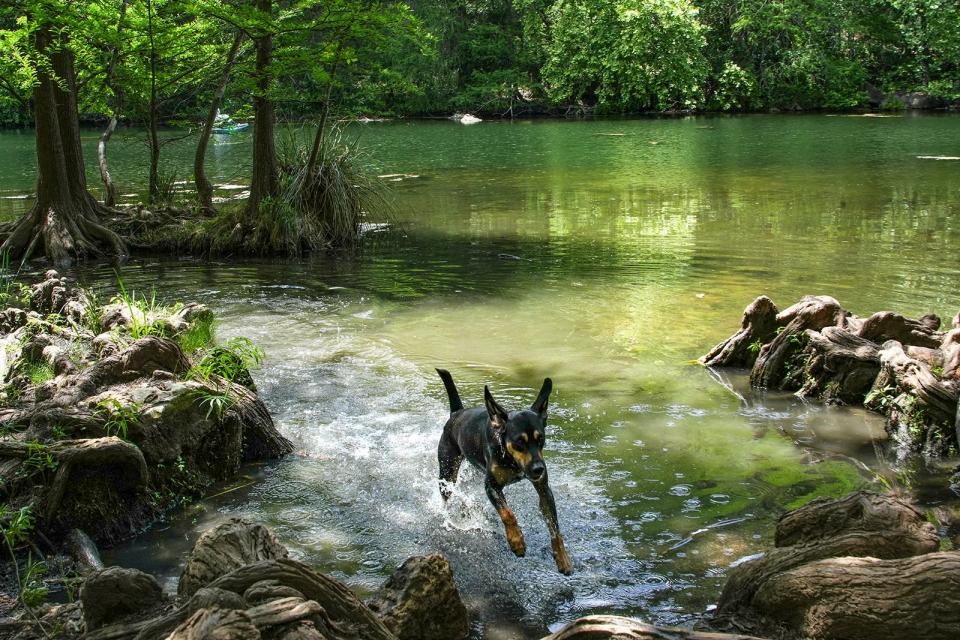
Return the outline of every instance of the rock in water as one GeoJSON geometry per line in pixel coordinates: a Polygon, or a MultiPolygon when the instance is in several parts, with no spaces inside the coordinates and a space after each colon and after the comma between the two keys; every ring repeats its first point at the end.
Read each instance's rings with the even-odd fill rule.
{"type": "Polygon", "coordinates": [[[203,534],[188,557],[182,572],[177,593],[182,597],[190,597],[199,589],[211,583],[218,578],[240,567],[264,560],[274,560],[288,557],[288,551],[279,541],[271,530],[264,526],[237,518],[231,518],[203,534]]]}
{"type": "Polygon", "coordinates": [[[401,640],[459,640],[466,637],[469,627],[467,612],[458,592],[449,563],[443,556],[436,554],[428,556],[418,556],[407,559],[366,603],[378,616],[387,628],[401,640]]]}

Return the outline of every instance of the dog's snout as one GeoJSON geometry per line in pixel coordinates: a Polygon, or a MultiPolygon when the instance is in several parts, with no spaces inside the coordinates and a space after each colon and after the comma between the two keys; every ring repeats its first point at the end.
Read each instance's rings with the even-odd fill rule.
{"type": "Polygon", "coordinates": [[[544,463],[540,462],[534,462],[529,468],[529,474],[532,480],[540,480],[545,476],[546,472],[546,467],[544,463]]]}

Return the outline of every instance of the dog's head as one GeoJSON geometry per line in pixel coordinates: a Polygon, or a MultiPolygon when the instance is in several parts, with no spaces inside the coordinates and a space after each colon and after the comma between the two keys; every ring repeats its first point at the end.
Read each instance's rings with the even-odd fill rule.
{"type": "Polygon", "coordinates": [[[535,482],[545,481],[547,475],[542,453],[546,438],[546,423],[548,399],[552,389],[552,382],[550,378],[546,378],[536,399],[530,408],[508,413],[496,401],[486,385],[484,391],[484,400],[494,435],[504,448],[505,453],[517,463],[529,479],[535,482]]]}

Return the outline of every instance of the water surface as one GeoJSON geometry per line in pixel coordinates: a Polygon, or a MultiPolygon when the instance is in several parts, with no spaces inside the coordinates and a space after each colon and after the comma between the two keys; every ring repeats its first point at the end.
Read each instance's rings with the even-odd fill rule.
{"type": "MultiPolygon", "coordinates": [[[[163,573],[172,589],[182,556],[200,529],[227,515],[246,515],[270,524],[296,556],[368,593],[408,555],[439,551],[449,558],[480,638],[536,638],[579,615],[616,612],[659,623],[686,624],[715,602],[731,561],[771,546],[774,520],[786,508],[862,486],[890,465],[880,446],[882,420],[862,410],[812,405],[787,395],[751,392],[742,373],[712,374],[691,362],[737,328],[743,308],[762,292],[784,307],[807,293],[832,295],[857,314],[890,308],[912,315],[934,312],[951,318],[960,305],[956,287],[960,162],[925,160],[917,156],[960,155],[960,117],[857,118],[816,115],[623,121],[485,123],[470,127],[449,123],[393,123],[353,128],[379,174],[417,175],[394,182],[399,214],[392,230],[373,235],[360,255],[211,263],[190,259],[134,262],[122,270],[128,288],[156,289],[162,298],[200,300],[218,312],[220,338],[247,335],[265,348],[269,359],[254,377],[280,428],[296,444],[297,454],[277,463],[249,468],[246,478],[108,556],[110,560],[163,573]],[[554,378],[547,459],[564,535],[576,569],[571,578],[556,574],[532,487],[518,483],[505,491],[527,537],[527,558],[512,557],[476,471],[465,470],[449,507],[443,508],[436,485],[436,442],[448,411],[435,366],[451,370],[468,405],[480,403],[484,383],[511,409],[531,403],[545,376],[554,378]]],[[[0,190],[13,195],[29,192],[30,136],[3,133],[0,190]]],[[[217,181],[244,183],[248,137],[224,139],[210,160],[217,181]]],[[[79,273],[85,281],[110,289],[113,271],[96,267],[79,273]]],[[[118,167],[116,173],[133,191],[142,187],[135,169],[118,167]]],[[[187,171],[190,149],[170,155],[187,171]]],[[[1,200],[10,216],[27,201],[1,200]]]]}

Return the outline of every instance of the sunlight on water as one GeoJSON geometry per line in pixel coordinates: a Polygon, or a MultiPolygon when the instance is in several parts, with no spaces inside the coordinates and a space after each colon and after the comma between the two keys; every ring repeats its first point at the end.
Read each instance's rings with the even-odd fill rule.
{"type": "MultiPolygon", "coordinates": [[[[477,125],[399,124],[361,129],[379,172],[421,175],[396,184],[399,214],[392,231],[372,235],[362,253],[293,260],[200,263],[190,259],[132,263],[122,269],[128,288],[156,289],[163,300],[199,300],[218,313],[220,340],[243,334],[265,348],[269,359],[253,376],[280,428],[296,444],[297,454],[279,462],[249,467],[243,478],[109,555],[107,560],[158,572],[173,590],[183,556],[200,531],[226,515],[244,514],[271,525],[295,555],[368,594],[408,555],[441,552],[449,558],[480,638],[538,638],[565,621],[587,613],[621,613],[660,623],[687,623],[716,601],[730,564],[769,547],[777,515],[821,495],[840,495],[874,480],[874,470],[886,468],[881,419],[862,410],[805,403],[789,395],[750,390],[744,372],[708,372],[690,362],[737,328],[743,308],[761,292],[783,307],[807,293],[829,293],[858,315],[889,308],[914,316],[933,311],[950,318],[960,306],[955,287],[960,191],[952,163],[926,163],[915,156],[950,154],[960,118],[853,119],[807,116],[477,125]],[[468,406],[479,404],[486,383],[508,408],[529,405],[545,376],[554,380],[546,455],[562,528],[576,571],[570,578],[556,572],[533,489],[523,482],[505,491],[527,537],[527,558],[513,557],[477,471],[464,469],[450,505],[442,505],[436,482],[436,445],[448,411],[435,366],[450,369],[468,406]]],[[[224,182],[243,183],[242,145],[219,151],[217,173],[224,182]]],[[[22,163],[0,167],[4,190],[29,190],[22,163]]],[[[93,268],[77,275],[108,289],[116,285],[111,268],[93,268]]],[[[14,211],[13,199],[1,201],[0,215],[14,211]]]]}

